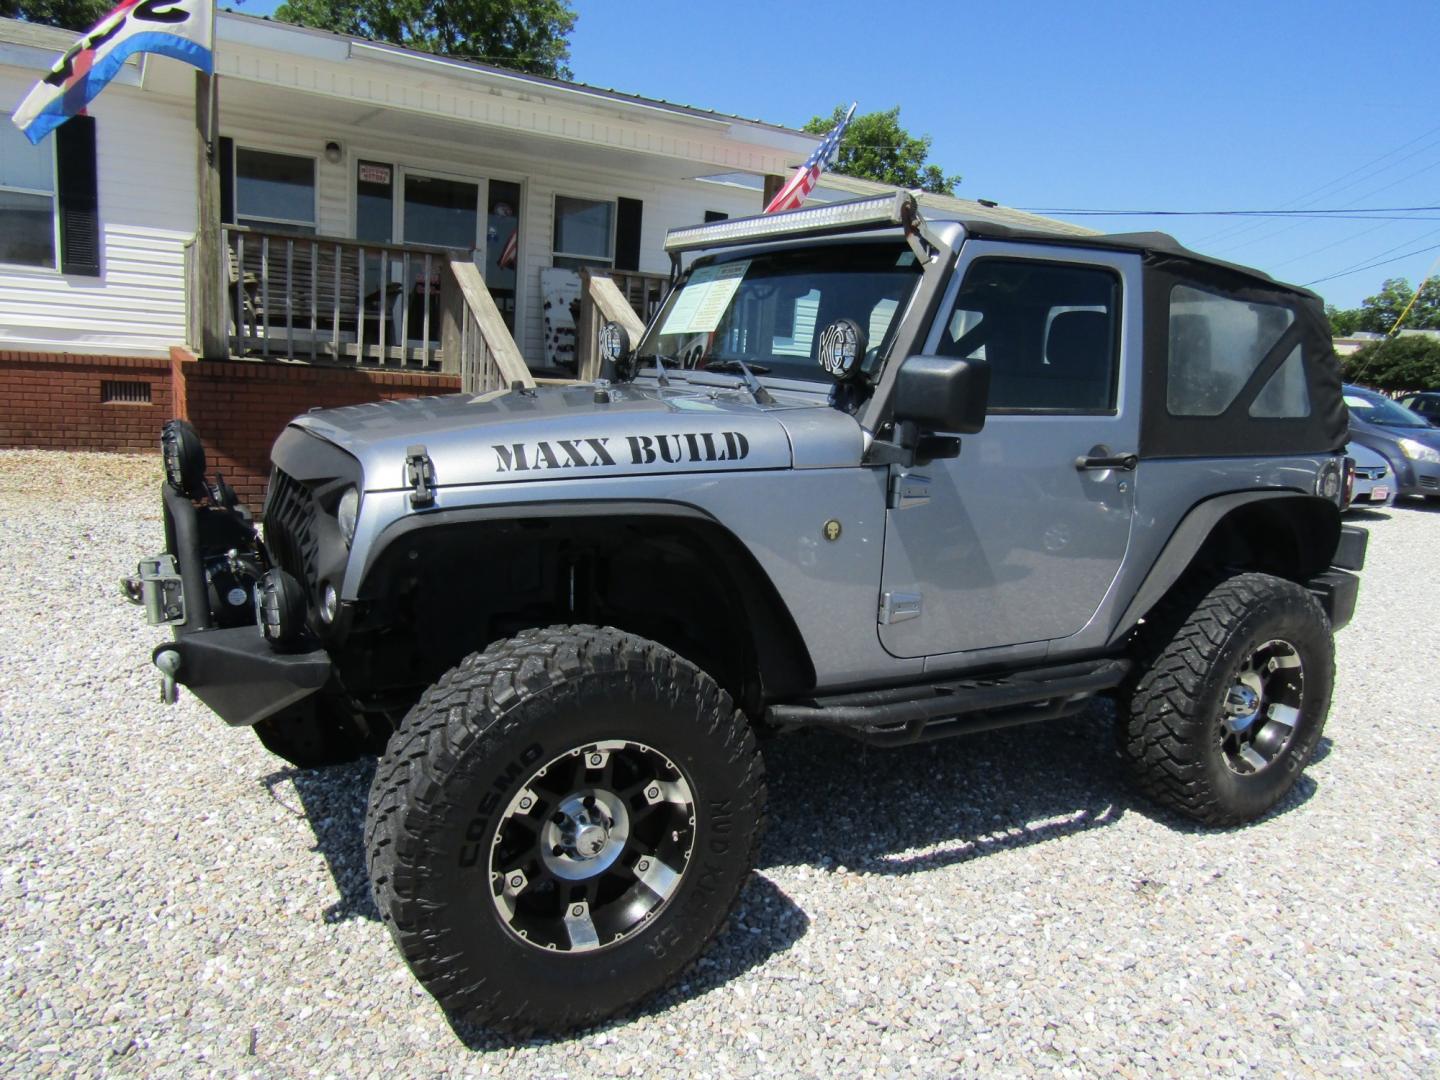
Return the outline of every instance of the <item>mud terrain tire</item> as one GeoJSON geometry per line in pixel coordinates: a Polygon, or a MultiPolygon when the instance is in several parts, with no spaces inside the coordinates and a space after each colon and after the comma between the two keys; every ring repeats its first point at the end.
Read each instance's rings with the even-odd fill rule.
{"type": "Polygon", "coordinates": [[[1141,674],[1121,713],[1123,755],[1137,787],[1159,804],[1210,826],[1229,826],[1257,819],[1273,807],[1294,785],[1320,740],[1330,702],[1334,668],[1332,631],[1321,607],[1308,591],[1294,582],[1259,573],[1242,573],[1176,597],[1141,628],[1141,674]]]}
{"type": "Polygon", "coordinates": [[[762,762],[748,721],[709,676],[662,646],[609,628],[566,626],[527,631],[470,656],[426,692],[392,738],[372,783],[366,826],[367,854],[375,903],[416,977],[455,1019],[513,1032],[569,1030],[625,1009],[671,982],[721,927],[753,864],[765,798],[762,762]]]}

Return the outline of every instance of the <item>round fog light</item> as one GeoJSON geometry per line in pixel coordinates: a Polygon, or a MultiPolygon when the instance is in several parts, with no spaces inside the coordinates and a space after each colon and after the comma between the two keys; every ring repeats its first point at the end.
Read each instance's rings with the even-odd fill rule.
{"type": "Polygon", "coordinates": [[[303,587],[292,575],[278,568],[271,568],[262,578],[256,593],[256,605],[259,624],[263,634],[274,646],[282,648],[296,644],[304,634],[306,603],[303,587]]]}
{"type": "Polygon", "coordinates": [[[326,623],[332,623],[338,611],[338,594],[333,584],[326,582],[323,587],[322,596],[321,616],[326,623]]]}
{"type": "Polygon", "coordinates": [[[192,426],[188,422],[176,419],[167,422],[162,429],[161,440],[162,453],[167,480],[174,489],[192,500],[204,497],[207,492],[205,484],[206,457],[202,442],[192,426]]]}

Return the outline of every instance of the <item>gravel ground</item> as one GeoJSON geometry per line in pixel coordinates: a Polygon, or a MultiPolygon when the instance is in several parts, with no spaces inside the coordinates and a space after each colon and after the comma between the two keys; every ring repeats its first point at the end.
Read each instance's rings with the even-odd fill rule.
{"type": "Polygon", "coordinates": [[[0,452],[0,573],[10,585],[0,606],[0,744],[5,780],[0,792],[0,1070],[10,1074],[483,1075],[591,1076],[1085,1074],[1434,1075],[1440,1072],[1440,934],[1436,786],[1440,776],[1434,676],[1440,652],[1434,558],[1440,515],[1418,506],[1365,514],[1373,536],[1356,623],[1340,635],[1337,693],[1321,755],[1281,810],[1249,829],[1205,833],[1153,811],[1126,791],[1112,756],[1104,710],[1061,726],[995,733],[918,749],[870,752],[835,737],[799,737],[770,744],[772,825],[732,925],[685,982],[634,1016],[565,1039],[510,1043],[484,1031],[454,1030],[408,974],[369,900],[359,839],[369,766],[299,773],[266,754],[249,731],[227,729],[188,695],[173,709],[160,705],[149,650],[162,637],[117,595],[115,579],[161,545],[157,459],[0,452]]]}

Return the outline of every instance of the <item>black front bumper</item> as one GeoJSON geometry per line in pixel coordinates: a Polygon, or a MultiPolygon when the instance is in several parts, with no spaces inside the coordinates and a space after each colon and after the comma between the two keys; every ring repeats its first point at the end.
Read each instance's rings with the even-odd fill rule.
{"type": "MultiPolygon", "coordinates": [[[[174,574],[161,582],[132,578],[124,584],[131,599],[146,606],[151,621],[173,626],[175,640],[156,647],[152,658],[166,678],[167,696],[175,683],[187,687],[230,726],[250,726],[289,709],[309,707],[309,700],[330,680],[332,664],[325,650],[277,653],[254,622],[232,626],[240,609],[214,610],[218,600],[205,571],[206,535],[216,540],[216,524],[222,526],[219,537],[227,544],[236,540],[235,524],[218,519],[202,521],[201,515],[231,512],[198,506],[167,483],[163,486],[166,554],[173,558],[174,574]]],[[[247,523],[245,530],[259,548],[247,523]]]]}
{"type": "Polygon", "coordinates": [[[154,656],[162,671],[161,653],[172,652],[179,656],[174,672],[175,680],[190,690],[227,723],[234,726],[252,725],[307,700],[328,682],[332,663],[323,648],[303,653],[275,653],[255,625],[225,629],[205,630],[187,634],[156,648],[154,656]]]}

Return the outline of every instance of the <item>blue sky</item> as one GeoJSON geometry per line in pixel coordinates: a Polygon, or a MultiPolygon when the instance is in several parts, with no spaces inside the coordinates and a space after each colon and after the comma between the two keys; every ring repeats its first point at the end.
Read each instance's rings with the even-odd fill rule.
{"type": "MultiPolygon", "coordinates": [[[[744,0],[704,3],[645,0],[571,0],[579,18],[571,43],[571,68],[581,81],[794,126],[853,99],[862,112],[900,105],[902,122],[912,133],[933,136],[932,159],[964,179],[956,194],[1027,208],[1299,210],[1440,206],[1440,4],[1416,0],[1380,5],[1331,0],[1170,3],[1032,0],[1026,4],[831,0],[823,4],[744,0]]],[[[1432,250],[1313,285],[1330,302],[1353,307],[1391,275],[1420,281],[1440,253],[1440,210],[1406,215],[1426,221],[1116,217],[1076,219],[1105,230],[1165,229],[1192,247],[1303,283],[1425,248],[1432,250]]],[[[269,0],[252,0],[239,10],[260,15],[274,7],[269,0]]]]}

